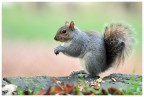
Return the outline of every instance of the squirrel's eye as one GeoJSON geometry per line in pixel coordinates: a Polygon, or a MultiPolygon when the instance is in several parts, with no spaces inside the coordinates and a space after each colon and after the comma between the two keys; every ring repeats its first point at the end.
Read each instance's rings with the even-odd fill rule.
{"type": "Polygon", "coordinates": [[[66,30],[62,30],[62,33],[66,33],[66,30]]]}

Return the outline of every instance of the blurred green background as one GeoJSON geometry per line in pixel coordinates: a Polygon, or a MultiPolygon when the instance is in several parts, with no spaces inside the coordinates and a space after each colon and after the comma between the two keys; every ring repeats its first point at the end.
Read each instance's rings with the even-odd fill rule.
{"type": "Polygon", "coordinates": [[[75,70],[79,70],[81,69],[79,60],[64,55],[60,53],[59,56],[56,56],[53,51],[54,47],[61,43],[56,41],[55,42],[54,37],[58,29],[65,24],[65,21],[74,21],[77,27],[82,30],[94,30],[103,33],[104,25],[113,21],[122,21],[126,22],[132,26],[136,30],[134,36],[136,40],[136,44],[134,46],[134,54],[125,60],[127,61],[120,67],[116,69],[109,70],[101,75],[104,76],[113,73],[119,73],[138,74],[142,74],[142,2],[54,2],[3,2],[2,5],[2,73],[3,77],[12,76],[28,76],[39,75],[58,76],[62,76],[69,75],[71,71],[75,70]]]}
{"type": "Polygon", "coordinates": [[[95,30],[101,32],[103,32],[104,24],[113,21],[124,21],[133,26],[136,32],[135,39],[136,37],[137,43],[135,47],[140,50],[142,47],[142,3],[117,2],[115,3],[102,3],[98,2],[88,3],[82,2],[84,3],[68,3],[62,2],[58,3],[54,3],[38,2],[32,3],[28,2],[30,3],[3,3],[2,14],[2,26],[3,38],[8,38],[12,40],[17,39],[23,40],[26,41],[36,41],[34,40],[42,41],[51,42],[49,43],[55,42],[53,38],[56,32],[59,27],[64,25],[65,21],[71,21],[71,20],[75,21],[76,26],[77,26],[82,30],[95,30]]]}

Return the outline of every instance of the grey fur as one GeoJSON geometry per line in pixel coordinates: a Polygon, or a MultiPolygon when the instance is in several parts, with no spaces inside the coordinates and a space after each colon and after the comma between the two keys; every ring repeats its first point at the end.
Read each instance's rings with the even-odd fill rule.
{"type": "MultiPolygon", "coordinates": [[[[109,68],[110,66],[111,68],[111,64],[107,64],[107,55],[105,45],[104,36],[99,33],[95,32],[89,32],[89,33],[81,31],[80,31],[76,26],[74,30],[67,30],[70,31],[70,37],[69,41],[65,41],[64,43],[66,44],[56,47],[54,51],[56,53],[54,54],[59,54],[59,52],[61,52],[66,55],[74,57],[78,57],[79,58],[84,69],[86,73],[87,73],[93,76],[97,76],[99,73],[103,72],[109,68]]],[[[124,37],[123,36],[119,38],[118,42],[122,40],[120,39],[124,37]]],[[[118,44],[114,44],[113,46],[117,45],[118,44]]],[[[59,34],[58,32],[56,36],[59,34]]],[[[109,39],[112,40],[114,39],[109,39]]],[[[123,52],[118,52],[121,53],[123,52]]]]}

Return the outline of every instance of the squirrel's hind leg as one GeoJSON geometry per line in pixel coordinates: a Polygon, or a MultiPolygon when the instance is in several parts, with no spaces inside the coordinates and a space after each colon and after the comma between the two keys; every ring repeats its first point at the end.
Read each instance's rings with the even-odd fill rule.
{"type": "Polygon", "coordinates": [[[98,55],[91,52],[89,53],[87,53],[84,57],[84,62],[85,60],[84,64],[85,68],[89,75],[89,76],[94,77],[98,76],[100,72],[101,74],[102,71],[102,67],[104,64],[105,59],[104,61],[102,56],[98,56],[98,55]]]}
{"type": "Polygon", "coordinates": [[[100,78],[100,76],[96,75],[97,76],[88,74],[83,70],[79,70],[81,71],[72,71],[70,75],[70,76],[77,75],[78,77],[89,78],[97,77],[100,78]]]}

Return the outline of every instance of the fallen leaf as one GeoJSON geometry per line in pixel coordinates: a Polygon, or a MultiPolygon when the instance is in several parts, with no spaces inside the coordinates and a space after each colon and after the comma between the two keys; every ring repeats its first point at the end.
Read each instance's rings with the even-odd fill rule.
{"type": "Polygon", "coordinates": [[[44,89],[40,89],[36,95],[44,95],[46,92],[45,93],[44,89]]]}
{"type": "Polygon", "coordinates": [[[108,92],[113,95],[123,95],[123,92],[122,91],[117,89],[113,87],[109,88],[108,87],[108,92]]]}
{"type": "Polygon", "coordinates": [[[60,95],[64,94],[62,95],[67,94],[74,89],[74,85],[65,84],[67,85],[63,86],[63,88],[61,88],[61,87],[57,85],[49,88],[47,92],[44,94],[47,95],[60,94],[60,95]]]}

